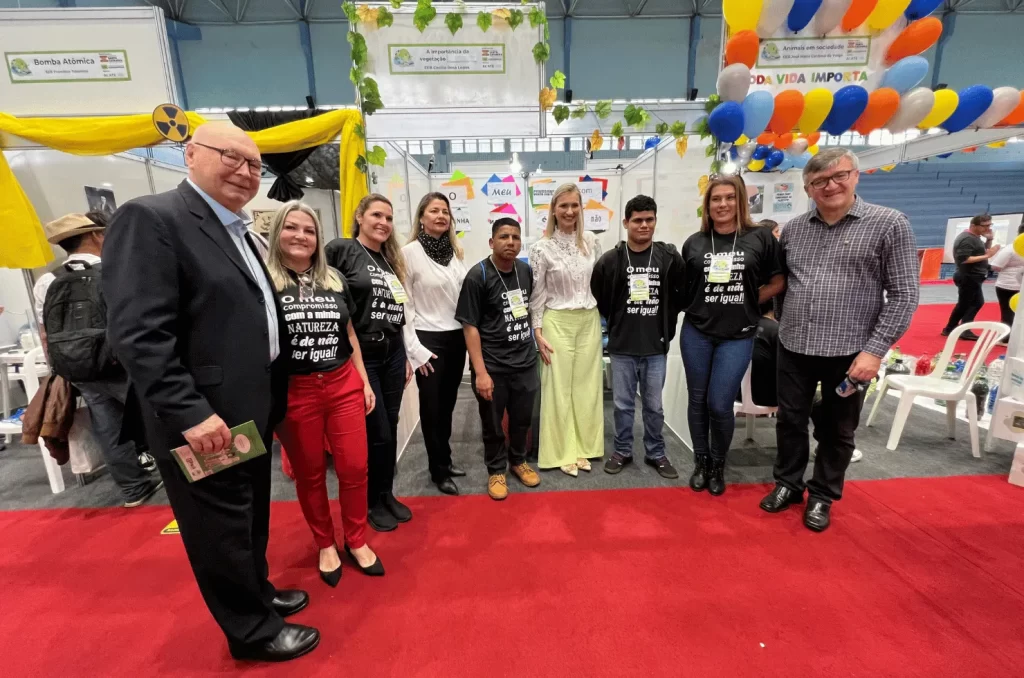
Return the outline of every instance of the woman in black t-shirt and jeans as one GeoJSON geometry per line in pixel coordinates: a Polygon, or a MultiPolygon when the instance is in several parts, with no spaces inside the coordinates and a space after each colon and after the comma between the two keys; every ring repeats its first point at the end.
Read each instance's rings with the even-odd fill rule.
{"type": "Polygon", "coordinates": [[[735,425],[733,402],[751,359],[754,338],[760,316],[759,305],[775,296],[784,286],[777,242],[769,230],[755,227],[750,219],[745,185],[739,176],[721,175],[711,180],[704,195],[701,230],[687,239],[681,252],[684,263],[683,307],[685,312],[681,337],[681,348],[688,389],[688,422],[695,454],[695,468],[690,480],[690,487],[697,492],[707,487],[713,496],[725,492],[724,468],[735,425]]]}
{"type": "Polygon", "coordinates": [[[406,355],[403,338],[406,271],[405,262],[393,226],[393,210],[389,199],[377,194],[369,194],[356,207],[352,238],[338,238],[326,246],[327,261],[344,275],[354,302],[353,323],[362,350],[369,381],[375,394],[377,406],[366,418],[368,445],[368,522],[376,531],[392,531],[401,523],[411,520],[412,512],[394,497],[393,488],[397,457],[397,427],[400,407],[405,388],[412,378],[413,372],[406,355]]]}
{"type": "Polygon", "coordinates": [[[367,512],[364,498],[367,480],[365,416],[375,408],[375,395],[369,383],[351,318],[355,306],[341,275],[327,265],[319,223],[314,210],[295,200],[284,205],[275,215],[270,232],[267,266],[284,314],[289,378],[288,409],[276,432],[291,457],[299,503],[319,549],[319,576],[333,588],[342,577],[326,486],[325,440],[335,462],[346,551],[365,574],[384,575],[383,565],[364,540],[367,512]]]}

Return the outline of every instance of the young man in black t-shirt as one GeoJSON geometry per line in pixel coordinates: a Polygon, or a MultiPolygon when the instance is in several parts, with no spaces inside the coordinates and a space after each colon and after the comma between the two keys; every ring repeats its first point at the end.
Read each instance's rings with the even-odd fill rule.
{"type": "Polygon", "coordinates": [[[529,323],[529,299],[532,293],[532,274],[528,265],[516,259],[522,246],[519,222],[507,217],[494,221],[490,243],[492,255],[471,268],[464,281],[456,311],[456,319],[462,323],[471,364],[472,386],[478,401],[483,431],[485,459],[489,474],[488,493],[495,501],[507,497],[506,472],[508,468],[526,487],[534,487],[540,484],[539,474],[526,463],[526,438],[531,422],[534,400],[539,389],[535,347],[529,323]],[[508,411],[508,443],[502,428],[502,419],[508,411]]]}
{"type": "Polygon", "coordinates": [[[683,262],[674,245],[653,241],[657,218],[657,205],[652,198],[640,194],[626,203],[624,223],[628,239],[603,255],[593,269],[591,288],[601,314],[608,323],[608,352],[611,358],[615,429],[614,453],[605,463],[605,472],[615,475],[632,462],[635,399],[639,385],[644,425],[645,463],[656,468],[661,477],[678,479],[678,473],[666,456],[663,432],[664,419],[662,396],[666,375],[666,356],[675,333],[681,298],[683,262]]]}

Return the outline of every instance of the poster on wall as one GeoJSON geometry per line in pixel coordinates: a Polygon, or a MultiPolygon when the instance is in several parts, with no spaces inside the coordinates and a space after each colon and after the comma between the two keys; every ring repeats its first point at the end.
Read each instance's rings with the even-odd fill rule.
{"type": "Polygon", "coordinates": [[[468,205],[464,204],[453,204],[451,208],[451,216],[454,221],[455,227],[457,233],[467,232],[471,231],[471,226],[470,209],[468,205]]]}
{"type": "Polygon", "coordinates": [[[590,200],[585,203],[584,208],[584,226],[586,230],[596,232],[605,232],[611,227],[613,212],[601,203],[595,200],[590,200]]]}
{"type": "Polygon", "coordinates": [[[773,211],[775,215],[784,214],[791,214],[793,211],[793,206],[794,184],[789,182],[781,182],[773,184],[773,211]]]}
{"type": "Polygon", "coordinates": [[[747,192],[749,211],[751,215],[761,215],[764,211],[764,188],[760,186],[747,185],[747,192]]]}
{"type": "Polygon", "coordinates": [[[532,231],[530,232],[542,233],[546,230],[550,213],[550,205],[536,205],[534,209],[534,217],[532,223],[537,225],[536,230],[531,226],[532,231]]]}
{"type": "Polygon", "coordinates": [[[529,195],[531,204],[536,208],[544,207],[546,209],[550,203],[557,185],[554,179],[547,178],[545,179],[531,179],[529,187],[529,195]]]}
{"type": "Polygon", "coordinates": [[[130,81],[131,77],[126,50],[110,50],[108,51],[65,51],[4,53],[9,77],[12,84],[80,82],[130,81]]]}
{"type": "Polygon", "coordinates": [[[522,195],[522,191],[519,186],[517,181],[514,176],[508,175],[503,178],[494,173],[487,181],[481,189],[481,192],[486,196],[489,203],[498,205],[510,202],[522,195]]]}
{"type": "Polygon", "coordinates": [[[452,45],[430,44],[388,44],[389,66],[391,75],[430,75],[447,74],[470,75],[504,74],[506,69],[505,60],[505,48],[502,43],[494,44],[460,44],[452,45]]]}
{"type": "Polygon", "coordinates": [[[99,212],[111,217],[115,211],[117,206],[114,194],[111,189],[86,186],[84,188],[89,211],[99,212]]]}
{"type": "Polygon", "coordinates": [[[448,181],[441,184],[441,192],[447,195],[450,204],[463,206],[475,197],[472,179],[465,175],[462,171],[456,170],[448,181]]]}
{"type": "Polygon", "coordinates": [[[494,222],[501,218],[508,217],[515,219],[518,223],[522,224],[523,220],[517,211],[514,205],[506,203],[493,208],[488,215],[488,227],[492,226],[494,222]]]}
{"type": "MultiPolygon", "coordinates": [[[[273,221],[274,216],[278,210],[269,210],[255,209],[250,212],[253,222],[251,228],[252,231],[264,237],[268,237],[273,221]]],[[[318,221],[323,224],[321,213],[319,208],[314,208],[318,221]]]]}

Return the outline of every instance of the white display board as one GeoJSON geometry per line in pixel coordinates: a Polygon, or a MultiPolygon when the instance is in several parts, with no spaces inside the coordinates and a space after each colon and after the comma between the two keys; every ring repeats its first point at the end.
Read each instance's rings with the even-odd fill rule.
{"type": "MultiPolygon", "coordinates": [[[[448,138],[456,129],[462,138],[539,136],[543,130],[538,94],[544,83],[544,66],[536,63],[532,52],[534,45],[543,40],[543,25],[532,29],[527,19],[513,31],[505,22],[496,19],[486,33],[476,25],[477,12],[490,12],[505,6],[499,4],[467,3],[462,13],[463,25],[454,36],[445,24],[445,14],[450,10],[459,11],[457,6],[436,6],[438,15],[422,33],[413,23],[414,2],[408,2],[393,12],[395,22],[389,27],[368,29],[361,22],[356,28],[365,38],[368,56],[366,74],[376,80],[384,107],[367,118],[367,134],[370,139],[427,139],[448,138]]],[[[527,14],[534,5],[516,4],[515,8],[527,14]]]]}
{"type": "MultiPolygon", "coordinates": [[[[1024,218],[1024,213],[991,215],[994,238],[992,243],[1004,246],[1010,245],[1017,234],[1018,228],[1024,218]]],[[[953,245],[956,237],[968,229],[971,220],[975,215],[951,218],[947,222],[943,259],[943,263],[955,263],[953,255],[953,245]]]]}
{"type": "Polygon", "coordinates": [[[157,7],[0,10],[0,50],[4,71],[0,76],[0,110],[16,116],[103,115],[151,113],[161,103],[177,103],[178,99],[170,59],[163,11],[157,7]]]}
{"type": "Polygon", "coordinates": [[[751,219],[755,222],[768,219],[784,224],[794,217],[809,211],[809,199],[803,186],[801,170],[794,169],[783,172],[762,173],[758,172],[747,172],[743,176],[747,188],[751,219]]]}

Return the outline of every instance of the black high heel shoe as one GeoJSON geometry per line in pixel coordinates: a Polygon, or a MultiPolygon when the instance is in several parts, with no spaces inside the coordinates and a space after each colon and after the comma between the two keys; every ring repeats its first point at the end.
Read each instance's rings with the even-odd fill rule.
{"type": "Polygon", "coordinates": [[[356,558],[348,546],[346,545],[345,550],[349,557],[358,568],[365,574],[369,576],[384,576],[385,571],[379,556],[377,556],[375,561],[372,565],[365,567],[362,566],[356,558]]]}
{"type": "Polygon", "coordinates": [[[318,569],[320,577],[324,582],[333,588],[337,586],[342,576],[342,568],[339,562],[339,566],[334,570],[327,572],[318,569]]]}

